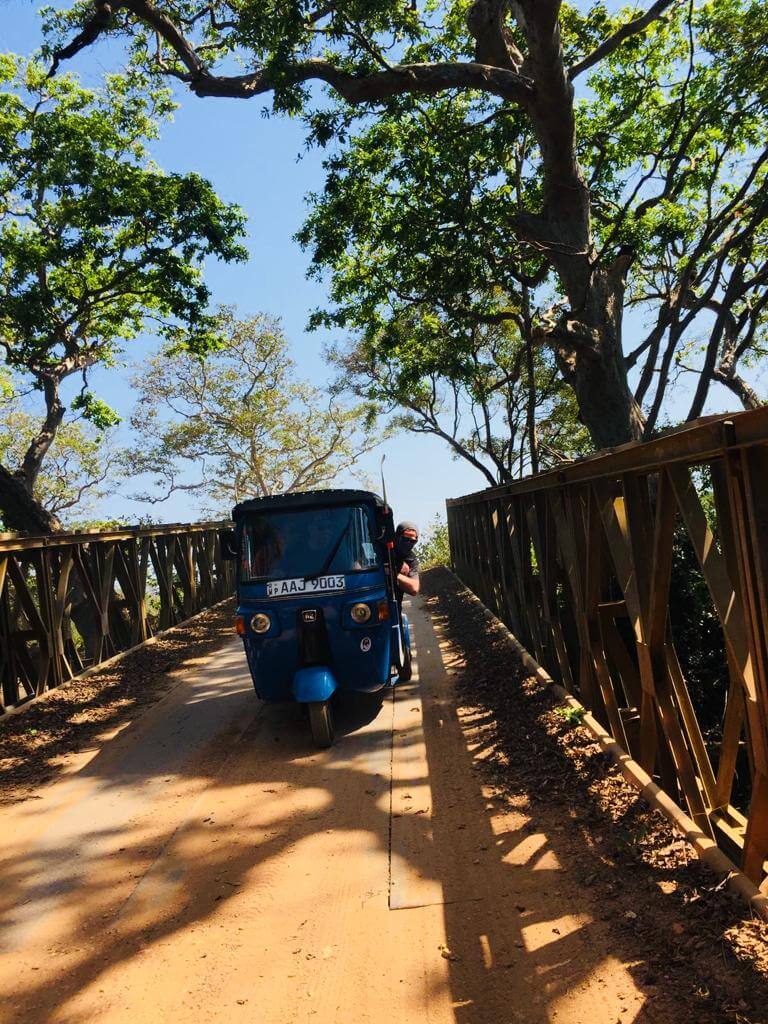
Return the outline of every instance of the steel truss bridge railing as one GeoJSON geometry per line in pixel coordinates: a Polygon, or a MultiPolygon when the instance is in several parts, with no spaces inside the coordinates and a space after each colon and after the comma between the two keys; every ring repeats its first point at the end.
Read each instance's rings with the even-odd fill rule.
{"type": "Polygon", "coordinates": [[[234,588],[233,562],[221,558],[218,531],[227,524],[203,523],[61,534],[45,537],[21,537],[0,533],[0,712],[31,698],[120,653],[232,595],[234,588]]]}
{"type": "Polygon", "coordinates": [[[619,743],[693,819],[704,834],[716,840],[754,882],[765,887],[768,850],[768,410],[702,419],[647,443],[633,443],[551,471],[448,501],[448,523],[453,566],[460,579],[500,618],[552,676],[589,708],[619,743]],[[726,694],[718,729],[705,732],[681,667],[670,622],[669,594],[676,548],[690,542],[722,630],[727,664],[722,682],[726,694]]]}

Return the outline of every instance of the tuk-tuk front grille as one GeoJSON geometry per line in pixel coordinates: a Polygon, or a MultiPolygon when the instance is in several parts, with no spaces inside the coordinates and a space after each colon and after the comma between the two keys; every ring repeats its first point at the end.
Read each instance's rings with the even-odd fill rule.
{"type": "Polygon", "coordinates": [[[325,620],[322,608],[305,608],[297,610],[297,630],[300,666],[304,667],[316,665],[329,665],[331,657],[331,653],[325,620]]]}

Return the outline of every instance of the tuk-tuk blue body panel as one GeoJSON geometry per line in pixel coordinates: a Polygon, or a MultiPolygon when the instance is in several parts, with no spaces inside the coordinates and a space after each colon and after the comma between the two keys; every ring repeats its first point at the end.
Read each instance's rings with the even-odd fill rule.
{"type": "Polygon", "coordinates": [[[337,682],[332,673],[328,668],[321,666],[313,666],[299,669],[294,677],[293,684],[293,695],[296,701],[306,703],[327,701],[332,697],[337,688],[337,682]]]}
{"type": "MultiPolygon", "coordinates": [[[[391,658],[390,643],[390,618],[359,624],[352,620],[348,610],[352,604],[365,603],[375,608],[387,599],[384,583],[371,587],[371,573],[359,577],[351,576],[344,591],[322,597],[265,598],[263,584],[252,589],[262,593],[249,595],[245,586],[237,612],[248,623],[257,612],[268,614],[272,622],[268,633],[258,636],[247,626],[243,641],[256,692],[263,699],[273,701],[306,700],[295,692],[294,679],[302,667],[298,634],[298,618],[302,611],[315,610],[322,613],[327,635],[330,656],[328,663],[339,689],[374,692],[389,683],[391,658]]],[[[377,618],[376,612],[372,612],[372,619],[377,618]]]]}

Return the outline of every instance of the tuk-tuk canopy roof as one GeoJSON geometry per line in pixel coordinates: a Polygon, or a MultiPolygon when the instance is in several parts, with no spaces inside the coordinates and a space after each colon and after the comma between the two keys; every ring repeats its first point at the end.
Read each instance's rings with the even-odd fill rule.
{"type": "Polygon", "coordinates": [[[282,511],[312,507],[319,508],[323,507],[355,504],[363,502],[375,504],[379,509],[384,507],[383,499],[373,492],[356,489],[321,489],[311,491],[295,492],[251,499],[242,502],[234,507],[232,517],[234,521],[251,512],[282,511]]]}

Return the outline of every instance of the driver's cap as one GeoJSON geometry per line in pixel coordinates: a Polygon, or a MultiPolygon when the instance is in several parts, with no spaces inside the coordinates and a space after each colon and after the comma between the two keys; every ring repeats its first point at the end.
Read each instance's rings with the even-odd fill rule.
{"type": "Polygon", "coordinates": [[[411,532],[415,535],[415,539],[418,539],[419,535],[419,530],[417,525],[410,521],[404,521],[399,523],[396,529],[396,533],[399,535],[403,535],[407,533],[411,532]]]}

